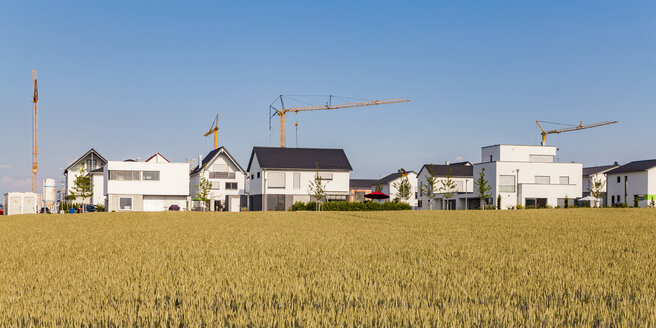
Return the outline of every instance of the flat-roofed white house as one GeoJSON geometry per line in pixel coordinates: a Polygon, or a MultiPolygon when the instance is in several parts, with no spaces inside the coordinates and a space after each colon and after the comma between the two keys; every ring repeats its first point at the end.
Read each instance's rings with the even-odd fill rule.
{"type": "MultiPolygon", "coordinates": [[[[396,187],[400,182],[402,178],[402,174],[400,172],[396,172],[388,175],[376,181],[373,186],[380,185],[382,186],[382,192],[390,196],[390,201],[398,197],[398,188],[396,187]]],[[[418,199],[417,190],[417,173],[413,171],[406,171],[407,177],[411,187],[410,194],[410,198],[406,201],[413,209],[417,208],[418,199]]]]}
{"type": "Polygon", "coordinates": [[[189,163],[172,163],[156,155],[145,162],[135,161],[108,161],[103,170],[104,186],[104,193],[106,197],[106,211],[167,211],[171,205],[177,205],[182,210],[187,210],[189,201],[189,163]]]}
{"type": "Polygon", "coordinates": [[[652,204],[656,205],[656,159],[647,160],[633,161],[631,162],[606,172],[607,178],[607,202],[611,205],[619,205],[624,203],[628,206],[632,206],[645,207],[651,206],[652,204]]]}
{"type": "Polygon", "coordinates": [[[479,207],[480,202],[477,195],[473,194],[473,165],[469,162],[457,162],[459,163],[437,164],[424,164],[417,175],[417,183],[418,195],[417,208],[421,210],[462,209],[475,209],[479,207]],[[450,191],[453,192],[453,197],[447,200],[440,189],[446,180],[449,174],[456,187],[450,191]],[[422,191],[427,185],[427,177],[432,174],[436,179],[433,190],[434,194],[431,198],[422,191]]]}
{"type": "Polygon", "coordinates": [[[242,207],[246,207],[245,186],[246,176],[246,172],[229,152],[224,147],[220,147],[209,152],[201,162],[194,168],[190,174],[190,190],[192,198],[197,197],[197,191],[195,186],[198,186],[202,177],[208,180],[211,184],[210,199],[210,211],[215,211],[224,210],[234,212],[240,211],[242,207]]]}
{"type": "Polygon", "coordinates": [[[481,153],[481,163],[474,164],[473,178],[477,179],[482,169],[485,168],[485,174],[490,186],[494,205],[497,206],[497,197],[501,195],[501,209],[506,209],[521,205],[527,207],[564,206],[566,197],[570,205],[574,205],[574,200],[582,196],[582,163],[565,163],[555,162],[557,150],[556,146],[506,145],[502,144],[483,147],[481,153]]]}
{"type": "Polygon", "coordinates": [[[305,202],[314,201],[309,194],[309,183],[314,180],[317,169],[325,184],[327,201],[347,200],[349,193],[349,179],[352,168],[345,153],[342,149],[302,148],[254,147],[252,151],[247,169],[249,176],[249,210],[258,211],[263,209],[268,210],[287,210],[296,202],[305,202]]]}
{"type": "Polygon", "coordinates": [[[591,167],[587,167],[583,168],[582,173],[582,197],[587,197],[591,195],[590,191],[593,187],[596,181],[600,182],[604,185],[601,189],[602,193],[602,197],[596,201],[591,201],[590,204],[591,207],[598,206],[604,206],[607,204],[606,200],[607,182],[607,178],[606,174],[607,172],[620,166],[616,161],[614,164],[597,166],[591,167]]]}
{"type": "MultiPolygon", "coordinates": [[[[93,148],[71,163],[64,171],[65,194],[64,197],[71,195],[75,180],[79,174],[80,168],[84,165],[87,173],[91,176],[93,187],[93,195],[91,198],[90,203],[94,205],[101,205],[105,203],[104,188],[102,174],[103,168],[108,161],[93,148]]],[[[77,199],[72,201],[76,203],[88,202],[88,200],[77,199]]]]}

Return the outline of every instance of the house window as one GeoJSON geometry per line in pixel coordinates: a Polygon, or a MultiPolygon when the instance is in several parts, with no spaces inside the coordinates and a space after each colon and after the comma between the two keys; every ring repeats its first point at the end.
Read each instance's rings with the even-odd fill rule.
{"type": "Polygon", "coordinates": [[[621,181],[621,177],[619,176],[617,176],[617,183],[620,183],[621,181]]]}
{"type": "Polygon", "coordinates": [[[529,157],[529,162],[549,163],[552,163],[554,160],[554,156],[552,155],[544,155],[530,154],[529,157]]]}
{"type": "Polygon", "coordinates": [[[550,177],[548,176],[535,176],[535,183],[538,184],[550,184],[550,177]]]}
{"type": "Polygon", "coordinates": [[[137,181],[141,180],[141,173],[140,171],[118,170],[112,170],[110,171],[109,172],[109,180],[126,181],[137,181]]]}
{"type": "Polygon", "coordinates": [[[422,200],[418,200],[418,207],[421,208],[423,207],[423,203],[422,200]]]}
{"type": "Polygon", "coordinates": [[[238,185],[237,182],[226,182],[225,187],[226,185],[226,190],[236,190],[238,189],[238,185]]]}
{"type": "Polygon", "coordinates": [[[293,173],[293,188],[297,190],[300,189],[300,173],[296,172],[298,173],[293,173]]]}
{"type": "Polygon", "coordinates": [[[268,187],[271,188],[285,188],[285,182],[286,176],[285,172],[269,172],[268,175],[268,187]]]}
{"type": "Polygon", "coordinates": [[[493,160],[493,155],[491,155],[489,157],[491,163],[493,160]]]}
{"type": "Polygon", "coordinates": [[[562,184],[568,185],[569,183],[569,177],[567,176],[560,176],[559,179],[559,183],[562,184]]]}
{"type": "Polygon", "coordinates": [[[121,197],[120,199],[119,197],[119,210],[125,210],[127,211],[132,210],[132,198],[125,197],[121,197]]]}
{"type": "Polygon", "coordinates": [[[262,173],[258,171],[257,174],[257,178],[260,178],[260,173],[262,173]]]}
{"type": "Polygon", "coordinates": [[[423,196],[423,182],[419,182],[419,196],[423,196]]]}
{"type": "Polygon", "coordinates": [[[611,196],[611,204],[614,204],[615,202],[615,196],[613,196],[615,195],[611,196]]]}
{"type": "Polygon", "coordinates": [[[499,178],[499,192],[515,192],[515,176],[513,175],[500,175],[499,178]]]}
{"type": "Polygon", "coordinates": [[[212,181],[211,184],[211,189],[214,190],[220,190],[220,185],[221,183],[217,181],[212,181]]]}
{"type": "Polygon", "coordinates": [[[332,181],[333,179],[333,174],[331,173],[319,173],[320,178],[324,181],[332,181]]]}
{"type": "Polygon", "coordinates": [[[86,162],[86,166],[87,172],[89,172],[96,169],[97,167],[97,160],[95,159],[88,159],[86,162]]]}
{"type": "Polygon", "coordinates": [[[146,181],[159,181],[160,179],[160,172],[158,171],[143,171],[143,180],[146,181]]]}

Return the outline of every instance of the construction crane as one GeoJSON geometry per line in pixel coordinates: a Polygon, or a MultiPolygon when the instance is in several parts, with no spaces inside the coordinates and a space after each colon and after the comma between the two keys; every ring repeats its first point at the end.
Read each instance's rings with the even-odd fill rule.
{"type": "MultiPolygon", "coordinates": [[[[273,106],[273,103],[269,107],[270,112],[269,117],[269,127],[271,130],[271,120],[276,114],[279,118],[279,143],[280,147],[285,147],[285,115],[290,112],[294,112],[295,113],[307,111],[328,110],[358,107],[378,105],[407,102],[411,101],[407,99],[398,99],[378,100],[359,102],[346,103],[334,105],[331,104],[333,96],[329,96],[329,100],[326,105],[295,107],[285,107],[283,97],[281,94],[278,98],[279,98],[281,108],[280,109],[273,106]]],[[[275,103],[279,100],[277,99],[274,103],[275,103]]]]}
{"type": "Polygon", "coordinates": [[[207,132],[203,135],[206,137],[213,133],[214,135],[214,148],[212,149],[217,149],[218,147],[218,112],[216,116],[216,117],[208,132],[207,132]]]}
{"type": "Polygon", "coordinates": [[[539,122],[547,123],[551,122],[540,121],[536,121],[537,124],[541,131],[542,140],[540,145],[546,145],[546,136],[549,134],[558,134],[560,133],[574,131],[586,129],[612,124],[618,123],[618,121],[606,121],[595,123],[585,125],[580,121],[579,125],[569,127],[555,130],[545,131],[539,122]]]}
{"type": "Polygon", "coordinates": [[[32,148],[33,146],[32,155],[32,192],[37,194],[38,190],[38,100],[37,75],[36,70],[32,70],[33,86],[33,97],[31,101],[33,104],[33,125],[32,148]]]}

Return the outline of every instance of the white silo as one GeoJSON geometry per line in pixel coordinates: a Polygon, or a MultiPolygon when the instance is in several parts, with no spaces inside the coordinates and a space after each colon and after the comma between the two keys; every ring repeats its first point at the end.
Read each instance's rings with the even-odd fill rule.
{"type": "Polygon", "coordinates": [[[43,201],[44,207],[46,207],[53,211],[55,206],[56,198],[56,184],[55,179],[48,178],[43,180],[43,201]]]}

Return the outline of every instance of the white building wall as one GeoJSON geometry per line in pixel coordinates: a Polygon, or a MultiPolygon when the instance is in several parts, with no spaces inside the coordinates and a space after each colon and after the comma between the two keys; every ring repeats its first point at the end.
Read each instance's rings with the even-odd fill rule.
{"type": "MultiPolygon", "coordinates": [[[[218,185],[218,189],[213,188],[210,192],[209,198],[214,201],[215,200],[221,201],[225,209],[226,196],[239,196],[245,194],[246,175],[231,161],[225,153],[221,153],[212,161],[208,162],[205,170],[190,176],[190,193],[194,198],[197,194],[197,191],[195,187],[199,184],[201,177],[204,177],[214,185],[218,185]],[[228,165],[228,173],[232,173],[236,176],[233,178],[210,178],[213,165],[228,165]],[[237,189],[226,189],[226,183],[237,183],[237,189]]],[[[230,206],[232,211],[239,211],[239,204],[236,206],[230,206]]],[[[213,210],[214,203],[210,203],[211,210],[213,210]]]]}
{"type": "MultiPolygon", "coordinates": [[[[301,170],[292,170],[288,171],[280,170],[266,169],[264,171],[264,175],[267,194],[290,195],[308,195],[310,191],[310,182],[313,182],[315,178],[316,170],[307,171],[301,170]],[[269,179],[271,174],[276,174],[276,172],[285,174],[285,188],[274,188],[270,187],[269,179]],[[300,179],[299,188],[294,188],[293,181],[294,177],[294,173],[300,174],[300,179]]],[[[325,188],[328,195],[333,194],[347,194],[349,191],[349,181],[350,173],[347,171],[328,171],[318,170],[319,174],[332,174],[333,178],[332,180],[324,180],[325,188]]]]}
{"type": "MultiPolygon", "coordinates": [[[[422,186],[426,185],[426,178],[429,174],[428,169],[423,169],[418,173],[416,181],[416,187],[418,195],[417,205],[421,199],[422,206],[417,208],[421,210],[426,210],[430,209],[429,204],[429,198],[423,194],[421,190],[422,186]]],[[[459,192],[472,193],[468,196],[473,196],[474,187],[473,178],[467,177],[451,177],[457,187],[455,191],[459,192]]],[[[440,198],[439,189],[444,181],[448,180],[444,177],[437,177],[434,188],[435,198],[440,198]]],[[[441,204],[432,200],[430,201],[434,203],[431,209],[441,209],[441,204]]],[[[457,199],[457,196],[453,197],[457,199]]]]}
{"type": "Polygon", "coordinates": [[[492,155],[492,161],[517,161],[530,162],[530,155],[546,155],[555,157],[557,150],[556,146],[542,146],[520,145],[496,145],[492,146],[483,147],[482,150],[481,162],[490,162],[490,155],[492,155]]]}
{"type": "Polygon", "coordinates": [[[152,195],[189,195],[189,163],[163,163],[129,162],[109,161],[103,171],[105,194],[129,194],[152,195]],[[108,180],[108,172],[113,170],[153,171],[160,171],[160,181],[130,181],[108,180]]]}
{"type": "Polygon", "coordinates": [[[251,171],[247,173],[249,173],[250,177],[248,180],[248,191],[250,195],[255,195],[262,194],[263,188],[263,181],[264,181],[259,164],[258,160],[256,155],[255,155],[250,168],[251,171]],[[258,177],[258,173],[261,175],[258,177]]]}
{"type": "Polygon", "coordinates": [[[104,194],[104,178],[103,174],[93,174],[92,177],[93,192],[93,196],[91,202],[92,205],[104,205],[106,198],[104,194]]]}
{"type": "MultiPolygon", "coordinates": [[[[413,172],[408,172],[408,180],[411,186],[410,198],[406,202],[415,209],[418,203],[418,191],[417,182],[418,184],[417,174],[413,172]]],[[[393,185],[400,183],[401,179],[400,177],[391,181],[383,186],[383,190],[382,192],[390,196],[390,201],[397,197],[398,189],[393,185]]]]}
{"type": "MultiPolygon", "coordinates": [[[[613,174],[608,174],[607,193],[607,204],[612,205],[614,204],[625,203],[629,206],[634,206],[634,196],[649,194],[648,188],[650,183],[649,178],[650,172],[653,176],[653,172],[645,171],[639,171],[637,172],[629,172],[613,174]],[[625,176],[627,181],[626,186],[626,198],[625,195],[625,176]],[[619,176],[620,182],[616,181],[619,176]],[[614,195],[615,202],[612,201],[614,195]],[[618,201],[618,196],[620,200],[618,201]]],[[[647,200],[639,202],[639,207],[645,207],[649,205],[647,200]]],[[[649,171],[655,171],[653,169],[649,171]]]]}

